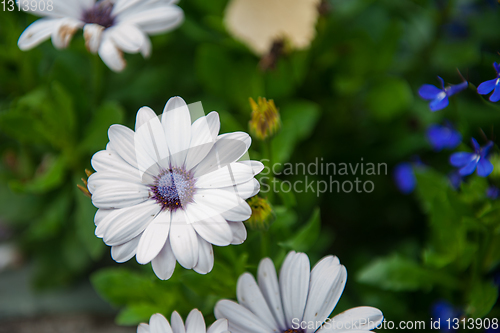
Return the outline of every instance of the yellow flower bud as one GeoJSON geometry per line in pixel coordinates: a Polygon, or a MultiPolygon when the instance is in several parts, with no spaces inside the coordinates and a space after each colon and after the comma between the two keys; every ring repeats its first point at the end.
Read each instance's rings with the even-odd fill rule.
{"type": "Polygon", "coordinates": [[[251,121],[250,119],[249,125],[250,131],[252,135],[261,140],[265,140],[265,139],[274,135],[279,129],[281,125],[280,115],[278,110],[275,105],[273,100],[266,101],[266,98],[258,97],[258,104],[251,98],[249,98],[250,104],[252,108],[251,121]]]}
{"type": "Polygon", "coordinates": [[[254,196],[247,201],[250,206],[252,210],[252,216],[246,222],[251,228],[256,229],[262,230],[267,228],[273,221],[275,216],[271,206],[268,200],[264,198],[258,196],[254,196]]]}

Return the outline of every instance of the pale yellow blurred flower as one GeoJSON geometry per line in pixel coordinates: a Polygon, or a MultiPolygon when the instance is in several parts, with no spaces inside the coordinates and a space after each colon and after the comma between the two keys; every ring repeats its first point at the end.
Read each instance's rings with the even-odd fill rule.
{"type": "Polygon", "coordinates": [[[304,49],[308,48],[315,36],[316,32],[315,27],[319,13],[318,8],[320,0],[231,0],[228,5],[225,12],[225,24],[230,34],[247,45],[252,51],[258,55],[263,55],[269,52],[272,45],[277,39],[285,39],[292,49],[304,49]]]}

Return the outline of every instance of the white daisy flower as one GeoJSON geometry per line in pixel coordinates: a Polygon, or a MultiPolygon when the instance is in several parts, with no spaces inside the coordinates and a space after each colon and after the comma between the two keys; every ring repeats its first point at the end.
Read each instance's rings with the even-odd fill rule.
{"type": "Polygon", "coordinates": [[[216,321],[207,329],[205,323],[202,313],[198,309],[193,309],[186,319],[185,325],[180,315],[175,310],[172,314],[170,324],[164,316],[158,313],[151,316],[149,324],[141,323],[137,328],[137,333],[223,333],[228,331],[228,324],[226,319],[220,319],[216,321]]]}
{"type": "Polygon", "coordinates": [[[111,253],[114,260],[121,263],[130,260],[134,255],[140,264],[152,263],[153,270],[160,279],[170,279],[177,261],[184,267],[205,275],[212,270],[214,262],[212,245],[225,246],[232,244],[241,244],[246,238],[246,229],[242,222],[251,216],[251,208],[244,200],[258,193],[260,186],[254,175],[263,170],[263,164],[256,161],[237,161],[246,154],[251,142],[250,136],[242,131],[218,135],[220,126],[219,117],[216,111],[196,119],[192,124],[189,108],[181,97],[173,97],[167,102],[160,121],[154,111],[147,107],[141,108],[137,114],[135,132],[123,125],[112,125],[108,132],[110,141],[105,150],[96,153],[92,158],[92,166],[97,171],[88,178],[88,186],[94,205],[99,208],[95,217],[96,235],[112,248],[111,253]]]}
{"type": "Polygon", "coordinates": [[[274,42],[284,38],[293,49],[303,49],[308,48],[316,34],[315,26],[319,15],[318,6],[321,0],[231,0],[228,4],[226,8],[224,20],[229,33],[239,40],[247,45],[252,51],[258,55],[263,55],[269,52],[274,42]]]}
{"type": "Polygon", "coordinates": [[[380,310],[370,307],[359,307],[348,310],[332,318],[328,318],[336,305],[344,289],[347,277],[347,271],[336,256],[328,256],[319,261],[311,271],[308,255],[291,251],[286,258],[280,272],[279,283],[274,265],[271,259],[266,258],[261,261],[258,268],[258,284],[250,273],[246,273],[240,276],[237,285],[237,295],[238,303],[228,300],[222,300],[217,303],[215,309],[216,318],[226,318],[229,322],[229,330],[233,333],[270,333],[274,332],[287,333],[319,333],[364,332],[374,329],[383,321],[383,315],[380,310]]]}
{"type": "Polygon", "coordinates": [[[51,0],[51,6],[47,6],[47,0],[33,0],[29,3],[35,2],[40,5],[30,7],[37,9],[43,8],[45,10],[33,10],[34,14],[46,17],[32,23],[20,36],[18,45],[21,50],[29,50],[51,37],[53,45],[59,49],[66,48],[77,30],[83,28],[86,47],[92,53],[97,53],[108,67],[116,72],[124,69],[126,65],[122,52],[133,53],[140,53],[147,58],[151,52],[151,43],[148,35],[160,33],[174,29],[183,22],[183,11],[175,4],[178,0],[51,0]]]}

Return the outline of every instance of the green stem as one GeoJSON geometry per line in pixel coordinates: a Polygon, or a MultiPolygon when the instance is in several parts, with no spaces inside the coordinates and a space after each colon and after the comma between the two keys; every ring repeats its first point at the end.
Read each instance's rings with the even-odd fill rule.
{"type": "Polygon", "coordinates": [[[100,101],[102,97],[103,78],[104,66],[100,58],[97,54],[92,56],[92,71],[91,75],[92,85],[92,108],[95,109],[100,105],[100,101]]]}

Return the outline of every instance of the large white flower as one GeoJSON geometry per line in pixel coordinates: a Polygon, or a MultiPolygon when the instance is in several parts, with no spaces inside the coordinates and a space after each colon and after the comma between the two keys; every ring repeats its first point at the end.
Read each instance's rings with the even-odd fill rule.
{"type": "Polygon", "coordinates": [[[282,266],[278,283],[276,270],[271,259],[266,258],[261,261],[258,268],[258,285],[253,276],[248,273],[243,274],[239,279],[237,285],[237,297],[239,304],[229,300],[222,300],[217,303],[215,309],[216,318],[226,318],[229,322],[229,330],[233,333],[270,333],[274,332],[287,333],[317,333],[366,332],[378,326],[383,321],[383,315],[380,310],[370,307],[359,307],[348,310],[332,318],[328,318],[336,305],[344,289],[347,277],[347,271],[336,256],[328,256],[319,261],[311,271],[308,255],[291,251],[286,258],[282,266]]]}
{"type": "Polygon", "coordinates": [[[228,4],[225,13],[225,24],[229,32],[235,37],[247,45],[252,51],[258,55],[262,55],[269,52],[273,43],[280,39],[286,39],[289,45],[295,49],[303,49],[309,47],[316,34],[315,26],[319,15],[318,6],[321,0],[231,0],[228,4]]]}
{"type": "Polygon", "coordinates": [[[124,69],[126,64],[121,51],[129,53],[140,53],[147,58],[151,52],[151,44],[148,34],[158,34],[173,29],[183,22],[183,12],[176,4],[178,0],[97,0],[49,0],[32,0],[29,4],[37,2],[36,6],[30,5],[33,13],[46,18],[35,21],[20,36],[18,45],[21,50],[28,50],[36,46],[50,37],[54,46],[59,49],[67,47],[77,29],[83,28],[84,36],[87,49],[93,53],[97,53],[108,67],[116,72],[124,69]]]}
{"type": "Polygon", "coordinates": [[[137,333],[222,333],[227,332],[228,324],[226,319],[220,319],[216,321],[207,329],[205,323],[202,313],[198,309],[193,309],[186,319],[185,325],[180,315],[175,310],[172,314],[170,324],[164,316],[158,313],[151,316],[149,324],[141,323],[137,328],[137,333]]]}
{"type": "Polygon", "coordinates": [[[92,195],[92,202],[98,209],[95,217],[96,235],[112,248],[111,255],[116,262],[126,262],[134,256],[140,264],[152,263],[153,270],[160,279],[167,279],[171,277],[177,261],[184,267],[205,274],[212,270],[214,262],[212,244],[220,246],[242,243],[246,238],[246,229],[242,222],[251,216],[251,208],[244,200],[258,193],[260,186],[254,175],[263,170],[263,164],[257,161],[239,160],[246,154],[251,142],[250,136],[242,131],[218,135],[220,126],[218,113],[214,111],[191,122],[190,110],[182,98],[174,97],[167,102],[160,120],[151,108],[145,107],[138,110],[135,131],[121,125],[111,125],[108,134],[110,141],[105,150],[97,152],[92,158],[92,166],[97,171],[88,178],[88,188],[92,195]]]}

